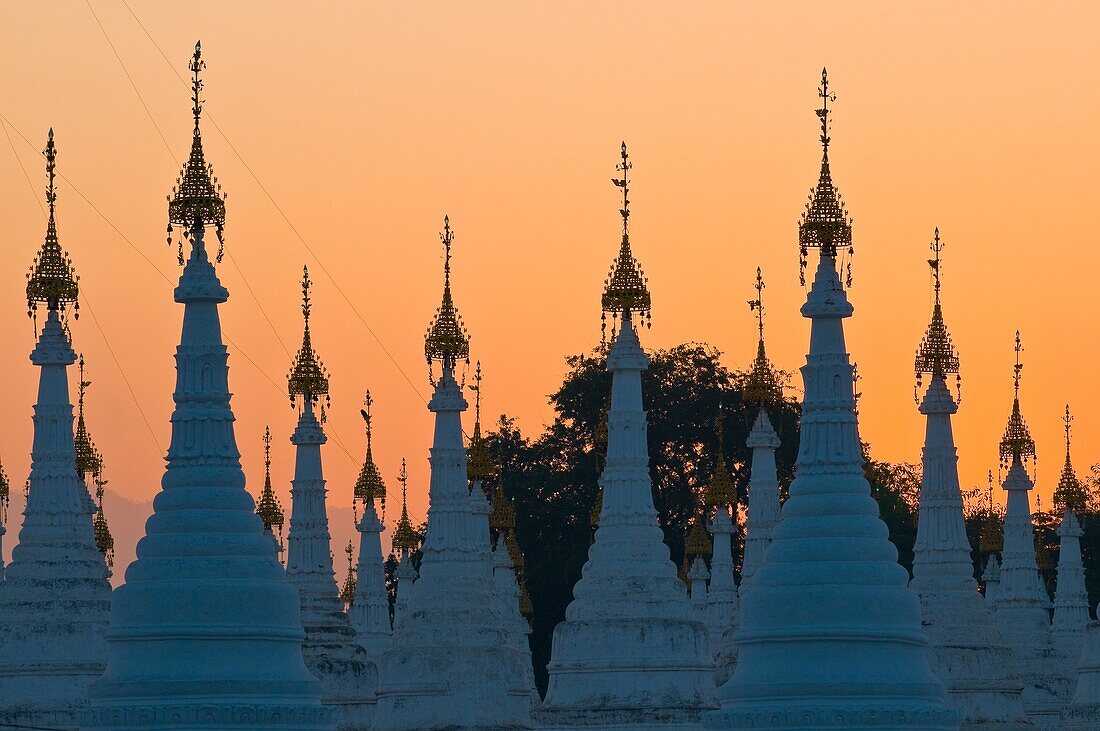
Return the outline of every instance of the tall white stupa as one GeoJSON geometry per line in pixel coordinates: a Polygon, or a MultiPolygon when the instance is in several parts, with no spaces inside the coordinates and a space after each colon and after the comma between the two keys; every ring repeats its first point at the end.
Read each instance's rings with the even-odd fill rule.
{"type": "MultiPolygon", "coordinates": [[[[111,608],[106,672],[90,687],[90,707],[83,715],[82,728],[133,731],[145,729],[248,729],[313,731],[332,730],[334,711],[320,704],[320,683],[310,675],[302,658],[302,632],[297,593],[287,580],[247,491],[234,434],[228,386],[227,350],[222,341],[218,307],[229,295],[219,281],[204,237],[208,226],[214,227],[220,242],[225,220],[225,201],[204,158],[200,130],[202,52],[197,44],[192,62],[194,130],[191,152],[169,203],[169,244],[174,226],[180,226],[191,248],[174,299],[184,306],[183,330],[176,354],[177,377],[171,439],[165,473],[134,562],[126,570],[125,583],[115,591],[111,608]]],[[[105,571],[100,555],[94,554],[99,569],[105,571]]],[[[179,241],[179,259],[183,260],[183,240],[179,241]]]]}
{"type": "Polygon", "coordinates": [[[620,178],[613,181],[623,193],[621,246],[602,297],[602,309],[620,324],[608,353],[607,368],[613,374],[606,464],[600,478],[602,504],[598,528],[565,620],[554,629],[549,684],[540,718],[549,727],[650,728],[689,728],[695,725],[702,710],[714,707],[713,665],[706,626],[693,617],[686,593],[664,542],[653,500],[640,374],[649,366],[635,330],[642,320],[648,321],[652,300],[640,268],[631,251],[629,235],[629,161],[625,142],[621,149],[620,178]]]}
{"type": "Polygon", "coordinates": [[[831,177],[829,162],[828,103],[834,99],[823,69],[819,111],[823,155],[819,180],[798,230],[803,262],[809,248],[819,249],[820,261],[802,314],[811,320],[810,350],[802,373],[805,385],[797,475],[761,567],[755,572],[750,589],[742,596],[737,665],[732,678],[719,691],[722,710],[704,716],[708,729],[768,729],[865,728],[879,731],[959,729],[960,713],[946,704],[946,689],[930,667],[927,637],[921,629],[919,599],[907,586],[908,574],[900,565],[864,474],[856,420],[852,368],[845,345],[843,320],[853,313],[838,271],[838,256],[853,254],[850,222],[831,177]]]}
{"type": "MultiPolygon", "coordinates": [[[[51,129],[45,151],[49,213],[45,239],[27,277],[28,313],[36,318],[44,305],[45,320],[30,362],[40,368],[38,396],[33,415],[34,432],[27,499],[18,540],[0,586],[0,720],[0,726],[73,728],[78,710],[85,704],[88,685],[102,672],[108,656],[104,637],[111,599],[106,566],[95,542],[92,518],[94,507],[75,464],[73,410],[68,387],[68,367],[77,360],[70,341],[69,316],[78,316],[78,280],[68,256],[59,243],[56,222],[56,150],[51,129]]],[[[6,511],[6,490],[0,508],[6,511]]]]}
{"type": "Polygon", "coordinates": [[[944,321],[940,298],[943,242],[936,228],[931,248],[935,258],[929,260],[934,282],[934,304],[930,323],[916,354],[917,393],[926,374],[931,378],[918,410],[926,417],[918,527],[911,587],[920,595],[922,622],[935,654],[937,673],[947,686],[949,703],[964,713],[963,729],[1018,729],[1033,728],[1024,711],[1021,698],[1022,685],[1016,674],[1013,654],[993,625],[992,619],[977,589],[965,525],[952,423],[961,398],[960,361],[944,321]],[[948,377],[955,375],[955,394],[949,388],[948,377]]]}
{"type": "MultiPolygon", "coordinates": [[[[408,594],[406,607],[395,623],[392,647],[383,654],[374,731],[457,729],[523,729],[531,727],[529,694],[522,658],[509,643],[500,606],[495,597],[486,519],[473,513],[467,470],[467,455],[462,438],[461,413],[468,407],[455,373],[460,362],[468,362],[469,340],[453,302],[450,281],[452,230],[446,217],[441,238],[445,248],[445,275],[442,301],[425,339],[425,352],[435,389],[428,409],[435,414],[434,438],[430,456],[431,473],[427,526],[418,578],[408,594]]],[[[405,579],[400,580],[398,591],[399,602],[405,597],[405,579]]]]}
{"type": "Polygon", "coordinates": [[[328,441],[318,414],[322,398],[328,399],[329,377],[313,347],[310,328],[311,304],[308,269],[304,269],[302,283],[304,329],[302,343],[288,376],[288,392],[300,415],[291,439],[297,450],[291,492],[292,503],[287,545],[287,578],[300,596],[302,625],[306,634],[303,649],[306,665],[322,681],[322,702],[341,709],[337,729],[368,730],[374,713],[374,692],[377,686],[377,668],[357,641],[356,633],[345,612],[334,576],[321,448],[328,441]]]}
{"type": "Polygon", "coordinates": [[[383,651],[390,646],[392,638],[389,601],[385,585],[384,564],[381,543],[381,534],[384,529],[383,519],[386,502],[386,487],[374,459],[372,447],[373,428],[371,408],[373,400],[368,390],[361,413],[366,427],[366,450],[362,467],[355,483],[353,502],[362,512],[356,525],[360,538],[354,597],[349,614],[351,622],[358,634],[359,643],[366,649],[370,658],[377,664],[383,651]]]}
{"type": "Polygon", "coordinates": [[[1035,456],[1035,443],[1022,416],[1019,398],[1020,380],[1023,367],[1020,357],[1023,348],[1018,331],[1015,338],[1014,395],[1012,409],[1000,446],[1000,457],[1007,472],[1002,485],[1007,494],[999,577],[993,604],[995,622],[1016,657],[1020,679],[1024,684],[1023,698],[1025,710],[1034,722],[1045,728],[1054,727],[1072,690],[1070,680],[1064,676],[1066,663],[1053,646],[1048,608],[1050,600],[1038,571],[1029,496],[1033,483],[1025,467],[1035,456]]]}

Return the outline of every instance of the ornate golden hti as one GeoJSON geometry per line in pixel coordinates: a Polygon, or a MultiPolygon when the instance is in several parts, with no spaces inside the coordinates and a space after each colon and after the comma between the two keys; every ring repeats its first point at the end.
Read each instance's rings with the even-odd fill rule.
{"type": "Polygon", "coordinates": [[[725,415],[723,410],[719,406],[719,413],[716,419],[718,445],[716,467],[713,475],[706,488],[704,502],[709,512],[728,507],[736,515],[737,498],[736,489],[727,468],[724,452],[724,427],[725,415]]]}
{"type": "Polygon", "coordinates": [[[49,131],[47,145],[44,151],[48,184],[46,190],[46,198],[49,210],[47,229],[44,241],[28,272],[26,290],[29,317],[34,317],[40,304],[45,304],[48,311],[57,311],[64,316],[68,307],[72,307],[75,319],[79,317],[78,278],[67,253],[60,246],[57,232],[55,211],[57,197],[56,186],[56,158],[57,152],[54,142],[54,135],[52,127],[49,131]]]}
{"type": "Polygon", "coordinates": [[[263,439],[264,445],[264,457],[265,477],[260,499],[257,503],[256,512],[261,519],[266,530],[280,533],[280,552],[281,550],[281,537],[285,519],[283,510],[273,490],[270,471],[271,462],[270,455],[271,435],[269,427],[265,427],[265,431],[263,439]]]}
{"type": "MultiPolygon", "coordinates": [[[[199,73],[206,67],[201,57],[201,43],[196,43],[195,51],[188,69],[193,73],[192,94],[194,125],[192,145],[189,157],[183,167],[171,194],[168,199],[169,219],[167,230],[168,245],[172,245],[173,225],[179,225],[183,230],[183,238],[189,238],[193,227],[214,226],[220,245],[215,261],[221,262],[224,246],[224,232],[226,209],[224,195],[211,166],[205,160],[200,129],[200,121],[203,105],[201,94],[204,85],[199,73]]],[[[177,239],[178,261],[182,265],[184,261],[181,239],[177,239]]]]}
{"type": "Polygon", "coordinates": [[[96,512],[93,522],[94,537],[97,547],[104,556],[108,568],[114,568],[115,543],[105,517],[103,501],[106,482],[97,473],[96,482],[96,512]]]}
{"type": "Polygon", "coordinates": [[[851,221],[844,206],[842,197],[832,180],[829,159],[829,102],[837,100],[834,92],[829,92],[827,70],[823,68],[818,93],[823,105],[816,111],[821,127],[820,140],[823,152],[818,184],[811,191],[809,201],[799,224],[800,280],[805,285],[805,271],[809,248],[819,248],[822,257],[835,258],[840,250],[846,248],[849,255],[847,285],[851,284],[850,260],[853,253],[851,221]]]}
{"type": "Polygon", "coordinates": [[[411,524],[407,510],[407,468],[406,461],[403,457],[401,471],[398,477],[402,491],[402,502],[401,513],[392,538],[391,550],[400,556],[405,557],[415,552],[418,547],[418,541],[411,524]]]}
{"type": "Polygon", "coordinates": [[[439,361],[443,372],[453,372],[459,361],[463,360],[469,364],[469,337],[461,318],[454,304],[451,292],[450,278],[451,249],[453,241],[453,232],[449,224],[449,216],[444,217],[444,231],[439,235],[445,248],[444,287],[441,305],[437,310],[425,336],[425,355],[429,368],[429,380],[435,386],[436,379],[431,369],[434,361],[439,361]]]}
{"type": "Polygon", "coordinates": [[[1022,350],[1020,331],[1016,331],[1015,348],[1016,361],[1013,369],[1014,395],[1012,411],[1001,442],[999,451],[1002,465],[1007,468],[1015,461],[1019,461],[1023,464],[1036,456],[1035,443],[1031,436],[1021,413],[1019,401],[1019,392],[1021,376],[1023,365],[1020,357],[1022,350]]]}
{"type": "Polygon", "coordinates": [[[91,382],[85,379],[85,365],[82,353],[78,360],[79,375],[77,424],[74,436],[75,462],[77,472],[85,481],[90,476],[97,477],[102,469],[102,457],[96,448],[87,429],[84,412],[85,394],[91,382]]]}
{"type": "Polygon", "coordinates": [[[10,483],[2,464],[0,464],[0,523],[7,523],[7,511],[10,501],[10,483]]]}
{"type": "Polygon", "coordinates": [[[957,390],[961,401],[960,361],[944,322],[940,297],[941,289],[941,272],[942,268],[941,253],[945,246],[936,227],[933,239],[929,246],[935,257],[928,260],[934,282],[934,305],[931,322],[918,348],[915,359],[916,389],[921,389],[923,375],[928,373],[933,379],[944,378],[955,373],[957,390]]]}
{"type": "Polygon", "coordinates": [[[742,391],[742,397],[747,404],[768,408],[783,403],[783,380],[767,357],[764,338],[764,315],[763,292],[765,285],[761,270],[758,266],[755,281],[756,299],[748,301],[750,310],[756,313],[758,332],[758,345],[757,352],[742,391]]]}
{"type": "Polygon", "coordinates": [[[304,321],[303,341],[288,375],[288,391],[292,406],[296,404],[296,398],[301,397],[303,404],[315,405],[323,395],[329,404],[329,381],[328,374],[312,347],[310,328],[311,303],[309,290],[312,283],[308,275],[308,267],[303,267],[302,290],[302,310],[304,321]]]}
{"type": "Polygon", "coordinates": [[[1078,480],[1073,467],[1071,455],[1071,425],[1074,419],[1067,404],[1065,408],[1065,414],[1062,420],[1064,425],[1066,450],[1065,461],[1053,496],[1056,511],[1062,513],[1067,507],[1075,513],[1079,515],[1087,509],[1089,498],[1087,488],[1078,480]]]}
{"type": "Polygon", "coordinates": [[[474,384],[471,389],[475,394],[475,420],[473,430],[468,449],[468,460],[467,465],[468,479],[471,483],[480,481],[487,490],[486,482],[493,476],[493,467],[481,429],[480,420],[482,380],[481,363],[477,361],[475,368],[474,384]]]}
{"type": "Polygon", "coordinates": [[[601,329],[606,337],[606,315],[611,314],[613,319],[612,330],[613,338],[616,328],[615,321],[621,316],[624,320],[636,312],[642,317],[648,327],[651,323],[651,295],[648,289],[648,283],[639,264],[633,256],[629,236],[629,187],[630,181],[629,172],[632,168],[625,141],[621,145],[621,162],[616,165],[616,171],[622,174],[622,178],[612,178],[612,183],[622,191],[622,206],[620,213],[622,220],[622,235],[619,253],[610,268],[601,302],[602,310],[601,329]]]}
{"type": "Polygon", "coordinates": [[[360,413],[365,422],[366,440],[366,451],[364,461],[354,487],[353,505],[358,502],[365,505],[369,502],[376,502],[384,516],[386,501],[386,487],[373,458],[372,445],[372,416],[371,411],[373,400],[369,390],[365,393],[364,406],[360,413]]]}
{"type": "Polygon", "coordinates": [[[347,558],[347,572],[345,581],[341,589],[339,596],[345,607],[345,611],[352,606],[354,602],[357,582],[356,569],[354,565],[354,550],[352,541],[349,540],[348,545],[344,548],[347,558]]]}

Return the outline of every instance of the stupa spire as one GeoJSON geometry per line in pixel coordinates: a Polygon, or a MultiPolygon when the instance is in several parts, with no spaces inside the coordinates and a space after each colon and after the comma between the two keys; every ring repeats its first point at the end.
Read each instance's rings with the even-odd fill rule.
{"type": "Polygon", "coordinates": [[[378,508],[385,509],[386,487],[375,463],[372,451],[373,425],[372,405],[373,400],[368,389],[360,414],[364,419],[367,446],[362,469],[356,482],[353,503],[361,504],[363,512],[356,525],[360,535],[360,542],[354,594],[349,613],[352,624],[357,630],[360,643],[372,658],[378,658],[382,650],[389,646],[391,629],[389,611],[389,600],[386,588],[381,540],[384,524],[378,508]]]}
{"type": "Polygon", "coordinates": [[[269,534],[275,542],[281,563],[284,549],[283,534],[285,515],[280,503],[274,492],[271,479],[271,466],[270,447],[272,438],[269,425],[266,429],[263,437],[264,447],[264,483],[260,497],[256,504],[256,513],[263,523],[265,531],[269,534]]]}
{"type": "MultiPolygon", "coordinates": [[[[165,718],[179,718],[183,724],[321,730],[333,729],[333,710],[321,705],[320,685],[302,662],[302,629],[296,592],[290,586],[247,492],[236,441],[228,380],[228,350],[222,341],[219,308],[228,298],[203,244],[207,225],[221,233],[225,218],[224,197],[216,188],[202,154],[201,137],[193,134],[191,156],[168,203],[169,223],[182,226],[192,247],[173,297],[184,309],[181,337],[176,352],[175,408],[166,470],[134,562],[127,567],[125,583],[113,594],[107,671],[91,686],[91,708],[82,726],[89,729],[149,729],[161,727],[165,718]]],[[[202,62],[198,45],[190,66],[197,81],[202,62]]],[[[192,91],[197,100],[201,82],[192,91]]]]}
{"type": "Polygon", "coordinates": [[[758,333],[757,351],[744,384],[742,396],[746,403],[764,409],[773,409],[783,401],[783,379],[767,357],[764,334],[764,317],[765,311],[763,293],[766,286],[762,275],[762,271],[758,266],[755,281],[756,298],[748,302],[751,311],[756,314],[758,333]]]}
{"type": "Polygon", "coordinates": [[[492,463],[488,453],[486,442],[482,434],[480,417],[481,413],[482,379],[481,362],[477,361],[475,368],[474,383],[471,389],[475,395],[475,421],[467,452],[468,454],[467,472],[470,483],[479,483],[486,489],[488,481],[493,475],[492,463]]]}
{"type": "Polygon", "coordinates": [[[706,626],[695,617],[664,540],[653,502],[641,377],[650,362],[641,347],[632,317],[636,313],[649,320],[651,297],[640,268],[631,251],[629,236],[629,190],[631,165],[624,142],[614,184],[623,191],[623,237],[600,303],[604,313],[621,319],[621,327],[614,328],[606,364],[612,375],[611,403],[607,423],[607,457],[600,479],[602,498],[598,528],[564,622],[555,628],[542,723],[554,727],[582,717],[589,724],[645,725],[655,723],[695,724],[702,709],[713,706],[713,668],[706,626]],[[648,637],[647,648],[624,652],[640,636],[648,637]]]}
{"type": "Polygon", "coordinates": [[[454,372],[460,360],[469,361],[469,337],[460,320],[451,295],[450,256],[453,234],[447,217],[441,237],[445,250],[443,297],[425,337],[425,354],[434,391],[427,408],[434,414],[435,428],[429,460],[431,469],[426,535],[421,550],[419,577],[413,585],[401,617],[396,621],[392,648],[383,655],[378,711],[373,731],[394,731],[412,728],[428,730],[463,727],[524,728],[530,724],[530,699],[526,689],[523,658],[509,645],[499,602],[495,601],[485,496],[477,496],[485,511],[475,511],[470,488],[467,453],[463,441],[461,414],[468,406],[454,372]]]}
{"type": "Polygon", "coordinates": [[[712,550],[706,610],[706,622],[709,630],[711,651],[718,664],[718,678],[723,681],[722,668],[726,661],[721,652],[728,645],[727,637],[732,635],[731,630],[737,625],[738,589],[735,581],[732,538],[736,530],[737,502],[736,488],[727,468],[725,450],[725,413],[720,404],[716,425],[718,445],[715,470],[707,486],[705,498],[710,518],[709,526],[712,539],[712,550]]]}
{"type": "Polygon", "coordinates": [[[831,177],[829,165],[829,104],[835,99],[823,69],[818,112],[823,152],[820,178],[799,228],[799,250],[803,263],[810,247],[820,250],[816,276],[800,313],[811,321],[809,354],[802,370],[805,385],[797,472],[763,563],[752,578],[751,590],[742,594],[739,631],[735,637],[738,659],[732,678],[718,691],[723,710],[705,716],[707,728],[738,729],[782,725],[801,728],[866,723],[882,731],[959,729],[960,714],[946,705],[946,690],[931,669],[916,594],[907,589],[908,573],[900,566],[864,474],[856,414],[851,361],[845,343],[843,321],[854,313],[838,271],[837,256],[845,247],[851,255],[851,226],[831,177]]]}
{"type": "Polygon", "coordinates": [[[96,546],[92,518],[94,504],[76,467],[73,406],[70,398],[68,369],[76,360],[65,316],[77,309],[78,279],[68,256],[61,248],[56,228],[56,175],[57,151],[51,129],[45,151],[47,182],[46,196],[50,211],[45,239],[31,267],[26,286],[28,313],[33,316],[42,305],[47,313],[30,360],[39,370],[39,385],[33,415],[31,461],[22,526],[0,589],[0,615],[5,618],[0,634],[0,725],[74,727],[78,710],[87,702],[88,685],[103,672],[107,653],[104,637],[109,615],[110,597],[106,565],[96,546]]]}
{"type": "Polygon", "coordinates": [[[344,550],[347,557],[347,564],[346,577],[340,592],[340,598],[344,605],[346,611],[350,612],[355,600],[357,579],[356,578],[356,569],[354,561],[354,546],[353,541],[349,540],[347,545],[344,550]]]}
{"type": "Polygon", "coordinates": [[[10,502],[10,483],[2,464],[0,464],[0,583],[4,580],[5,565],[3,557],[3,538],[6,533],[6,528],[8,509],[10,502]]]}
{"type": "Polygon", "coordinates": [[[322,446],[328,442],[324,432],[325,410],[322,406],[319,419],[315,409],[323,397],[328,405],[329,375],[314,350],[310,328],[313,305],[310,294],[311,280],[304,266],[301,283],[303,327],[302,343],[288,374],[288,394],[299,415],[298,422],[290,441],[295,447],[295,468],[291,488],[291,512],[287,543],[287,579],[298,591],[305,639],[302,648],[306,665],[322,682],[322,702],[342,708],[341,727],[368,727],[374,712],[374,691],[377,685],[377,669],[356,641],[356,633],[345,611],[346,599],[342,597],[335,576],[327,511],[327,491],[323,471],[322,446]]]}
{"type": "Polygon", "coordinates": [[[958,411],[958,402],[947,387],[947,376],[959,374],[959,360],[945,325],[940,301],[943,243],[936,228],[930,247],[935,257],[927,261],[933,276],[934,302],[931,323],[918,348],[915,363],[918,395],[923,374],[931,377],[918,409],[926,418],[918,528],[911,586],[920,596],[922,621],[936,656],[939,676],[948,687],[950,704],[962,711],[968,722],[1009,727],[1027,722],[1021,699],[1022,686],[1015,674],[1012,653],[994,626],[973,577],[970,542],[967,537],[951,417],[958,411]]]}
{"type": "Polygon", "coordinates": [[[401,492],[402,498],[400,515],[393,534],[391,547],[392,551],[402,558],[409,556],[417,550],[419,543],[409,517],[407,506],[407,468],[406,459],[403,458],[398,480],[401,485],[401,492]]]}
{"type": "Polygon", "coordinates": [[[107,481],[102,478],[101,474],[97,474],[95,481],[96,487],[96,510],[93,524],[96,546],[103,555],[110,575],[113,571],[115,550],[115,542],[105,517],[103,501],[104,495],[104,489],[107,481]]]}
{"type": "Polygon", "coordinates": [[[1077,477],[1073,466],[1071,454],[1071,426],[1074,419],[1067,403],[1063,419],[1066,449],[1065,460],[1058,484],[1054,492],[1054,500],[1055,510],[1064,512],[1067,507],[1076,514],[1083,513],[1088,507],[1088,494],[1087,490],[1077,477]]]}

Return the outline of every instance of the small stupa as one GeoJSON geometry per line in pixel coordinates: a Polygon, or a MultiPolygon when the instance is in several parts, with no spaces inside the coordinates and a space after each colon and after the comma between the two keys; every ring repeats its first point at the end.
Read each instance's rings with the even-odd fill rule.
{"type": "Polygon", "coordinates": [[[368,390],[361,411],[366,431],[366,450],[363,464],[354,487],[353,506],[363,511],[356,524],[360,539],[354,596],[349,613],[351,621],[358,634],[358,640],[373,661],[377,663],[383,650],[389,647],[391,642],[391,628],[389,600],[385,585],[384,562],[381,545],[386,501],[386,487],[373,457],[372,444],[373,425],[371,412],[373,400],[368,390]]]}
{"type": "MultiPolygon", "coordinates": [[[[67,253],[60,246],[56,222],[56,148],[52,129],[45,150],[49,215],[45,239],[28,274],[26,289],[28,309],[37,326],[39,310],[45,307],[45,321],[30,359],[40,369],[38,397],[33,416],[34,431],[26,505],[17,541],[0,589],[0,726],[74,728],[77,710],[85,704],[88,685],[102,673],[108,656],[104,636],[111,604],[106,564],[96,545],[92,517],[94,505],[75,464],[74,419],[68,384],[68,367],[77,360],[70,339],[69,316],[78,316],[78,280],[67,253]]],[[[0,513],[7,510],[7,482],[5,478],[0,513]]]]}
{"type": "Polygon", "coordinates": [[[263,523],[265,535],[269,536],[280,563],[283,563],[285,546],[283,538],[285,515],[280,502],[276,496],[272,485],[270,447],[272,438],[269,427],[265,427],[264,440],[264,484],[259,498],[256,502],[256,513],[263,523]]]}
{"type": "Polygon", "coordinates": [[[420,542],[412,526],[407,509],[407,461],[403,458],[398,480],[401,485],[402,495],[401,513],[392,535],[391,552],[398,562],[395,572],[396,585],[392,624],[394,630],[407,614],[408,600],[417,576],[413,556],[419,549],[420,542]]]}
{"type": "MultiPolygon", "coordinates": [[[[89,689],[90,707],[83,715],[82,728],[134,731],[142,729],[244,729],[326,731],[333,728],[334,711],[320,704],[320,683],[310,675],[302,658],[302,628],[296,590],[289,584],[247,492],[234,435],[228,383],[227,349],[222,341],[218,307],[229,298],[214,269],[216,258],[206,251],[205,229],[212,225],[221,241],[226,212],[224,198],[204,157],[199,125],[202,108],[201,49],[197,43],[191,63],[194,124],[191,152],[169,203],[169,245],[174,226],[180,226],[191,248],[174,299],[185,307],[181,340],[176,352],[177,377],[166,471],[136,556],[112,600],[106,671],[89,689]]],[[[95,552],[95,563],[105,573],[102,558],[95,552]]],[[[177,254],[184,264],[182,239],[177,254]]],[[[89,549],[96,551],[89,531],[89,549]]]]}
{"type": "Polygon", "coordinates": [[[738,587],[736,582],[733,552],[733,537],[737,530],[737,498],[736,489],[727,466],[724,443],[724,412],[720,409],[717,421],[718,445],[715,471],[707,485],[704,498],[708,516],[712,545],[705,619],[709,631],[711,652],[716,661],[717,681],[722,683],[732,671],[731,664],[724,678],[721,666],[723,662],[722,651],[738,623],[738,587]]]}
{"type": "Polygon", "coordinates": [[[1092,621],[1086,626],[1079,665],[1079,671],[1076,677],[1076,688],[1071,702],[1063,712],[1061,719],[1061,731],[1094,731],[1100,727],[1100,622],[1092,621]]]}
{"type": "Polygon", "coordinates": [[[680,571],[681,578],[687,586],[694,617],[708,627],[709,641],[713,641],[715,629],[708,622],[708,584],[710,573],[707,564],[713,553],[713,542],[707,528],[707,510],[705,502],[700,502],[697,512],[685,536],[684,549],[684,557],[680,571]]]}
{"type": "MultiPolygon", "coordinates": [[[[453,233],[446,217],[441,238],[445,251],[443,298],[425,338],[425,353],[434,392],[427,408],[435,415],[426,535],[421,550],[419,574],[408,597],[408,603],[395,625],[392,645],[382,656],[375,731],[458,729],[530,729],[530,700],[522,658],[509,643],[499,602],[495,601],[487,519],[473,513],[467,469],[467,455],[462,438],[461,413],[468,407],[455,371],[460,362],[469,362],[469,339],[453,302],[450,279],[453,233]]],[[[398,597],[405,593],[402,579],[398,597]]]]}
{"type": "Polygon", "coordinates": [[[907,586],[908,574],[900,565],[864,474],[856,419],[852,368],[845,344],[843,322],[853,311],[838,270],[838,256],[846,254],[849,266],[853,253],[850,221],[830,175],[828,104],[834,100],[823,69],[819,115],[823,153],[819,179],[798,230],[803,269],[809,248],[819,249],[819,265],[802,314],[811,320],[810,349],[802,373],[805,385],[797,472],[765,558],[742,597],[740,629],[736,636],[738,662],[732,678],[718,690],[722,710],[704,716],[708,729],[768,729],[865,728],[881,731],[959,729],[961,713],[946,704],[946,690],[929,665],[928,639],[921,628],[919,599],[907,586]]]}
{"type": "Polygon", "coordinates": [[[659,526],[653,500],[641,382],[648,361],[635,329],[650,318],[651,296],[640,267],[632,254],[629,233],[629,157],[623,142],[615,185],[622,191],[622,234],[619,254],[611,268],[602,299],[603,315],[611,314],[614,328],[606,365],[612,376],[606,463],[600,477],[602,500],[598,527],[565,620],[554,629],[548,688],[539,720],[549,727],[649,728],[694,728],[702,710],[714,707],[714,681],[708,629],[695,618],[659,526]]]}
{"type": "Polygon", "coordinates": [[[982,572],[982,580],[985,586],[984,597],[984,601],[987,608],[991,611],[995,609],[1000,585],[1000,558],[995,554],[989,556],[982,572]]]}
{"type": "Polygon", "coordinates": [[[1058,529],[1060,544],[1052,632],[1055,645],[1069,660],[1068,672],[1075,677],[1077,661],[1080,657],[1084,630],[1090,621],[1088,597],[1080,543],[1080,538],[1085,535],[1075,514],[1087,510],[1088,493],[1076,476],[1071,457],[1071,427],[1073,418],[1067,403],[1063,419],[1066,445],[1065,463],[1054,496],[1055,507],[1062,510],[1064,516],[1058,529]]]}
{"type": "Polygon", "coordinates": [[[302,280],[303,341],[288,375],[288,390],[291,402],[298,410],[299,420],[290,440],[297,450],[291,492],[291,513],[287,544],[287,578],[300,594],[302,626],[306,634],[303,649],[306,666],[322,681],[322,703],[342,709],[337,729],[368,729],[374,714],[374,691],[377,686],[377,668],[356,640],[356,633],[345,612],[335,579],[326,504],[326,489],[323,474],[321,447],[328,441],[323,429],[324,412],[320,399],[328,400],[329,376],[313,347],[310,325],[312,306],[309,289],[312,283],[305,267],[302,280]]]}
{"type": "Polygon", "coordinates": [[[350,610],[354,604],[357,581],[357,577],[355,561],[355,551],[353,541],[349,540],[344,550],[347,558],[347,566],[345,576],[345,580],[338,595],[346,613],[350,614],[350,610]]]}
{"type": "Polygon", "coordinates": [[[934,302],[930,324],[920,344],[915,359],[916,384],[915,397],[919,394],[925,374],[931,379],[918,408],[926,419],[918,527],[911,587],[920,595],[922,620],[936,658],[937,673],[947,686],[949,703],[964,713],[963,729],[1032,729],[1021,702],[1022,683],[1017,679],[1013,654],[995,628],[974,580],[971,547],[966,533],[952,422],[961,400],[960,360],[944,321],[941,300],[942,251],[945,245],[937,227],[930,247],[935,257],[929,261],[934,284],[934,302]],[[949,388],[948,377],[955,379],[955,393],[949,388]]]}

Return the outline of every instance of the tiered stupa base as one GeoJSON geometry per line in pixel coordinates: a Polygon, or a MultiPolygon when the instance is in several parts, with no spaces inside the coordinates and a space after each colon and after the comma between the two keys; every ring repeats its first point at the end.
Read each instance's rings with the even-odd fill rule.
{"type": "Polygon", "coordinates": [[[1086,627],[1075,693],[1072,701],[1063,712],[1061,728],[1065,731],[1091,731],[1100,728],[1100,622],[1094,621],[1086,627]]]}
{"type": "Polygon", "coordinates": [[[375,693],[378,682],[378,673],[375,664],[368,659],[365,650],[358,644],[354,630],[348,624],[345,632],[338,632],[331,628],[323,633],[311,633],[307,627],[307,639],[302,648],[307,667],[321,679],[321,700],[323,704],[340,710],[336,727],[337,731],[369,731],[373,722],[377,701],[375,693]]]}

